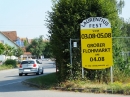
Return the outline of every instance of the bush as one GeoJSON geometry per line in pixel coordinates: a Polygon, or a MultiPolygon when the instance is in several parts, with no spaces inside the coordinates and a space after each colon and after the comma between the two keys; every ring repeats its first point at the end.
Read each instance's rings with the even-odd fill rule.
{"type": "Polygon", "coordinates": [[[124,94],[129,95],[130,95],[130,83],[129,83],[125,85],[124,88],[124,94]]]}
{"type": "Polygon", "coordinates": [[[113,90],[113,94],[114,93],[122,94],[123,93],[123,89],[122,84],[121,82],[115,82],[111,84],[110,85],[111,90],[113,90]]]}
{"type": "Polygon", "coordinates": [[[7,59],[4,64],[7,65],[13,65],[11,66],[16,67],[17,63],[16,60],[11,59],[7,59]]]}

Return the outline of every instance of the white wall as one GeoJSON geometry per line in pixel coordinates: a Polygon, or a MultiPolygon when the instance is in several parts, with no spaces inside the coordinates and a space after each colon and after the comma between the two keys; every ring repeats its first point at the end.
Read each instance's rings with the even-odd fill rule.
{"type": "Polygon", "coordinates": [[[3,61],[1,62],[5,61],[6,58],[5,55],[0,55],[0,61],[3,61]]]}
{"type": "Polygon", "coordinates": [[[19,59],[17,57],[13,56],[9,57],[11,56],[0,55],[0,61],[4,62],[5,61],[8,59],[14,59],[12,60],[19,59]]]}

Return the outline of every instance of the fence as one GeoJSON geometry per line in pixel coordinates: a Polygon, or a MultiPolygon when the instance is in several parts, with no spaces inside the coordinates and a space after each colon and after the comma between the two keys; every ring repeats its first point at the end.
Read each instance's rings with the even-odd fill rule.
{"type": "MultiPolygon", "coordinates": [[[[123,72],[123,69],[128,68],[126,69],[130,70],[130,39],[129,41],[130,37],[112,37],[113,43],[113,60],[115,64],[112,65],[118,65],[123,72]]],[[[72,47],[73,43],[77,42],[78,43],[78,47],[77,48],[80,49],[79,53],[80,52],[81,53],[80,39],[70,39],[70,63],[73,67],[74,58],[73,57],[75,56],[73,56],[75,52],[73,52],[73,48],[74,49],[77,47],[73,47],[73,45],[72,47]]],[[[110,70],[111,82],[113,82],[113,69],[111,66],[110,70]]],[[[82,76],[84,79],[84,68],[82,68],[82,76]]],[[[71,70],[71,75],[73,72],[71,68],[71,70]]],[[[80,59],[81,61],[81,57],[80,55],[80,59]]]]}

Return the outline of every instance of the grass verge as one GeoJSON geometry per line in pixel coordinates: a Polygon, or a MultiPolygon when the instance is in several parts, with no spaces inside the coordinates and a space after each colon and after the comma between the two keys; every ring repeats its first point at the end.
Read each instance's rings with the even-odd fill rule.
{"type": "Polygon", "coordinates": [[[0,72],[2,70],[11,69],[14,67],[11,65],[0,65],[0,72]]]}
{"type": "Polygon", "coordinates": [[[51,89],[51,88],[56,86],[58,82],[58,76],[57,78],[56,73],[52,73],[47,75],[37,77],[35,78],[28,79],[25,81],[32,83],[37,84],[39,87],[47,89],[51,89]]]}
{"type": "Polygon", "coordinates": [[[101,84],[86,80],[68,80],[64,82],[59,82],[56,73],[52,73],[47,75],[37,77],[35,78],[28,79],[26,80],[27,82],[36,84],[40,87],[38,88],[47,89],[53,89],[64,90],[69,91],[82,92],[86,92],[101,93],[107,93],[122,94],[130,95],[130,83],[124,84],[123,84],[119,82],[115,82],[111,84],[112,83],[108,84],[101,84]]]}

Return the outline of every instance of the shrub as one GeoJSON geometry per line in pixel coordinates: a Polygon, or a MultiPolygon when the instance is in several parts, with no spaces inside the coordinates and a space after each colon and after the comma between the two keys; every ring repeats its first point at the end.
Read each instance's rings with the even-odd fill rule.
{"type": "Polygon", "coordinates": [[[130,95],[130,83],[129,83],[125,85],[124,88],[124,94],[130,95]]]}
{"type": "Polygon", "coordinates": [[[111,90],[113,90],[113,94],[114,93],[122,94],[123,93],[122,84],[121,82],[115,82],[111,84],[110,85],[111,90]]]}
{"type": "Polygon", "coordinates": [[[7,65],[13,65],[11,66],[16,67],[17,63],[16,60],[11,59],[7,59],[4,64],[7,65]]]}

